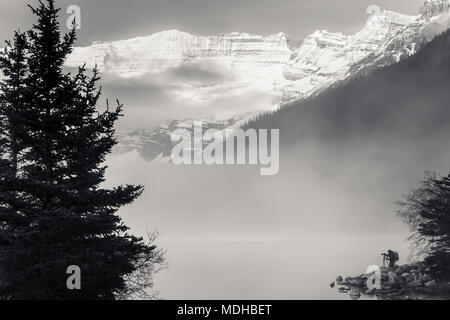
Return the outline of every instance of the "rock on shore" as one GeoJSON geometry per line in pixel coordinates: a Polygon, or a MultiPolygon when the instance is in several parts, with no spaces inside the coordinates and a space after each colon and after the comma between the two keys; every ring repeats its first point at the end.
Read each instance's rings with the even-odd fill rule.
{"type": "Polygon", "coordinates": [[[374,274],[365,274],[355,277],[348,277],[344,279],[341,275],[336,278],[336,287],[339,292],[347,294],[353,299],[360,299],[363,295],[368,296],[375,296],[379,299],[386,300],[432,299],[450,299],[450,283],[440,283],[431,276],[429,268],[422,263],[406,264],[392,268],[384,267],[380,267],[381,275],[381,288],[370,289],[367,285],[367,280],[374,274]]]}

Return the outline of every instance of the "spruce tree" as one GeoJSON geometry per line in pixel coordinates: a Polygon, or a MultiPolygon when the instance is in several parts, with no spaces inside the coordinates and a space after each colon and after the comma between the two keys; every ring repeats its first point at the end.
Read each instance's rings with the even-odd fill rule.
{"type": "MultiPolygon", "coordinates": [[[[17,131],[20,126],[20,119],[21,109],[24,103],[25,78],[27,74],[27,68],[26,51],[27,47],[26,36],[16,31],[13,42],[7,41],[3,52],[0,56],[0,68],[2,76],[0,83],[0,246],[8,243],[5,236],[12,231],[11,226],[7,221],[17,219],[17,211],[13,211],[19,204],[19,200],[15,191],[21,145],[18,139],[17,131]]],[[[2,269],[2,265],[4,260],[4,256],[0,254],[0,298],[2,298],[3,288],[6,284],[7,280],[2,269]]]]}
{"type": "Polygon", "coordinates": [[[0,116],[1,122],[0,133],[2,141],[1,145],[5,153],[9,153],[9,162],[7,167],[2,169],[2,173],[7,175],[13,180],[17,173],[18,158],[20,151],[20,147],[16,132],[20,122],[20,113],[21,107],[24,103],[23,97],[25,81],[25,77],[27,73],[27,68],[26,49],[27,45],[26,36],[19,32],[15,32],[13,43],[7,40],[3,55],[0,55],[0,69],[3,75],[3,79],[0,83],[0,116]]]}
{"type": "MultiPolygon", "coordinates": [[[[2,176],[0,207],[1,244],[0,251],[0,295],[14,299],[114,299],[126,286],[125,279],[134,272],[139,261],[144,257],[151,257],[156,247],[144,243],[142,239],[132,236],[117,214],[118,209],[133,202],[143,191],[143,187],[130,185],[107,189],[100,187],[105,179],[105,158],[116,143],[114,125],[123,112],[119,101],[116,108],[99,113],[97,105],[102,91],[95,86],[100,78],[96,69],[90,76],[82,66],[74,76],[65,73],[63,69],[65,58],[71,53],[76,36],[74,31],[61,37],[58,21],[58,13],[53,0],[47,0],[36,8],[30,7],[39,20],[27,34],[25,59],[27,66],[18,114],[18,119],[12,121],[14,137],[19,143],[20,156],[13,184],[8,184],[7,178],[2,176]],[[69,290],[66,285],[67,269],[71,264],[81,268],[81,290],[69,290]]],[[[11,135],[2,135],[1,157],[6,164],[15,162],[10,152],[11,135]]],[[[15,61],[6,53],[1,66],[4,73],[9,70],[8,61],[15,61]]]]}
{"type": "Polygon", "coordinates": [[[446,176],[440,177],[433,173],[428,173],[422,183],[421,187],[410,192],[400,204],[403,208],[399,211],[399,215],[408,223],[412,232],[412,236],[410,238],[413,242],[417,254],[422,257],[434,276],[439,280],[450,281],[450,174],[446,176]]]}

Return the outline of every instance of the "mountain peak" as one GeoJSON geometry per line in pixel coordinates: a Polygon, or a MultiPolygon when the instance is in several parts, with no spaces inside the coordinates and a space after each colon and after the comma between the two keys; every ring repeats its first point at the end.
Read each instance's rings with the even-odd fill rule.
{"type": "Polygon", "coordinates": [[[396,24],[403,25],[409,25],[418,18],[415,16],[399,13],[394,11],[386,10],[381,10],[380,12],[369,17],[366,27],[373,27],[378,28],[382,25],[396,24]]]}
{"type": "Polygon", "coordinates": [[[422,17],[429,18],[442,14],[448,13],[450,8],[450,2],[447,0],[429,0],[425,1],[424,6],[422,7],[420,12],[422,17]]]}
{"type": "Polygon", "coordinates": [[[168,29],[170,30],[165,30],[158,33],[162,34],[188,34],[187,32],[179,30],[180,29],[168,29]]]}

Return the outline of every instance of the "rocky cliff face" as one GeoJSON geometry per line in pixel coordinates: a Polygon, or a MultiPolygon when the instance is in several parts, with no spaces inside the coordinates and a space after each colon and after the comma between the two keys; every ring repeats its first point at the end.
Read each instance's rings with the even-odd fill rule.
{"type": "MultiPolygon", "coordinates": [[[[307,37],[298,49],[291,49],[287,36],[282,33],[269,36],[262,36],[243,33],[231,33],[206,37],[194,35],[176,30],[165,31],[146,37],[141,37],[122,41],[95,43],[90,47],[76,48],[67,61],[67,66],[74,67],[84,63],[91,68],[95,65],[103,72],[125,77],[137,77],[149,73],[156,73],[185,64],[200,62],[209,62],[231,73],[236,80],[242,82],[263,81],[262,87],[271,86],[282,99],[280,103],[287,103],[316,94],[337,82],[363,72],[398,61],[403,57],[413,54],[423,44],[435,35],[449,26],[449,0],[427,0],[417,16],[410,16],[388,11],[384,11],[370,17],[365,27],[359,32],[353,35],[347,35],[320,30],[307,37]]],[[[244,108],[241,113],[248,113],[244,108]]]]}
{"type": "MultiPolygon", "coordinates": [[[[171,133],[178,129],[184,129],[193,132],[196,120],[190,119],[188,120],[174,120],[161,125],[157,129],[147,130],[143,129],[137,130],[124,131],[120,132],[118,137],[120,144],[115,148],[115,152],[121,154],[137,150],[144,159],[151,160],[155,160],[155,162],[166,162],[170,161],[171,152],[173,144],[171,140],[171,133]]],[[[203,132],[212,129],[223,130],[232,126],[239,120],[235,119],[231,119],[227,121],[220,122],[212,120],[202,119],[202,128],[203,132]]]]}
{"type": "Polygon", "coordinates": [[[447,0],[427,1],[419,16],[404,15],[389,11],[385,11],[370,17],[365,27],[359,32],[351,36],[347,36],[340,33],[331,33],[327,31],[318,31],[306,38],[301,47],[294,52],[287,64],[284,73],[286,81],[283,91],[283,101],[287,103],[316,94],[338,82],[382,66],[389,65],[415,53],[422,45],[447,28],[450,20],[449,11],[450,4],[447,0]]]}
{"type": "Polygon", "coordinates": [[[288,46],[288,41],[285,34],[281,33],[265,37],[243,33],[231,33],[206,37],[194,35],[176,30],[171,30],[154,34],[150,36],[121,41],[96,43],[89,47],[81,48],[76,48],[67,61],[67,66],[72,67],[85,63],[91,68],[96,64],[102,72],[111,73],[124,77],[135,77],[147,73],[153,73],[179,66],[184,63],[190,63],[199,61],[212,60],[225,68],[246,69],[249,73],[255,68],[262,68],[285,63],[291,55],[291,51],[288,46]]]}
{"type": "Polygon", "coordinates": [[[448,12],[450,8],[450,3],[446,0],[427,0],[424,5],[421,9],[421,16],[425,18],[431,18],[440,14],[448,12]]]}
{"type": "MultiPolygon", "coordinates": [[[[363,30],[353,35],[347,35],[320,30],[308,36],[299,48],[292,48],[286,35],[282,33],[269,36],[262,36],[243,33],[231,33],[207,37],[194,35],[176,30],[161,32],[150,36],[121,41],[97,43],[85,48],[76,48],[66,63],[68,67],[75,67],[86,62],[88,67],[92,67],[96,64],[102,72],[119,77],[137,79],[147,74],[158,74],[178,67],[200,63],[223,71],[227,76],[225,80],[218,80],[206,86],[193,84],[184,85],[174,92],[180,100],[192,103],[202,103],[206,101],[214,103],[215,99],[250,91],[270,93],[274,99],[256,110],[249,108],[249,104],[244,102],[236,108],[232,121],[227,119],[218,119],[231,123],[238,120],[242,121],[256,113],[275,109],[284,104],[315,95],[340,82],[355,76],[367,73],[376,68],[398,62],[403,58],[413,54],[424,44],[436,35],[450,27],[449,0],[427,0],[417,16],[405,15],[386,10],[371,16],[363,30]]],[[[158,134],[157,144],[164,144],[166,151],[170,149],[163,132],[169,133],[166,124],[155,130],[158,134]]],[[[215,113],[204,115],[210,125],[214,121],[215,113]]],[[[154,141],[155,135],[150,132],[141,136],[154,141]]],[[[144,151],[143,153],[153,156],[154,152],[144,151]]],[[[155,143],[143,144],[149,146],[155,143]]]]}

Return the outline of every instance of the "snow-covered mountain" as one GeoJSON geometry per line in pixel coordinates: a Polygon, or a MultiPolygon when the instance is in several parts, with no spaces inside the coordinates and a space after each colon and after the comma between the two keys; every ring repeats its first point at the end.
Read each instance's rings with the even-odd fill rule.
{"type": "Polygon", "coordinates": [[[97,65],[101,72],[111,73],[125,77],[137,77],[149,73],[157,73],[169,68],[174,68],[186,63],[209,60],[228,68],[251,72],[256,69],[285,64],[292,52],[289,48],[286,35],[281,33],[265,37],[243,33],[231,33],[209,37],[199,36],[176,30],[171,30],[154,34],[150,36],[112,42],[96,43],[89,47],[81,48],[76,48],[67,61],[67,66],[77,66],[84,62],[91,68],[97,65]]]}
{"type": "Polygon", "coordinates": [[[436,35],[449,27],[449,2],[445,0],[427,1],[418,16],[405,15],[386,10],[370,17],[365,27],[358,33],[348,36],[341,33],[332,33],[325,30],[317,31],[306,38],[301,46],[292,54],[285,68],[284,75],[286,82],[283,88],[283,102],[290,102],[316,94],[331,86],[337,82],[359,74],[367,72],[375,68],[395,63],[407,56],[414,54],[422,45],[430,40],[436,35]]]}
{"type": "Polygon", "coordinates": [[[450,7],[449,1],[445,0],[427,0],[421,10],[421,15],[430,18],[438,15],[442,13],[443,12],[448,12],[450,7]]]}
{"type": "MultiPolygon", "coordinates": [[[[280,104],[282,84],[279,80],[283,79],[283,70],[292,53],[286,34],[281,33],[269,36],[262,36],[236,32],[207,37],[194,35],[177,30],[170,30],[143,37],[120,41],[96,43],[88,47],[76,48],[65,64],[69,67],[76,67],[85,63],[88,68],[96,67],[108,78],[115,77],[126,81],[153,78],[170,79],[162,81],[173,83],[170,92],[174,99],[185,106],[185,109],[198,109],[224,97],[239,97],[255,91],[270,95],[269,102],[255,107],[248,104],[233,109],[226,107],[220,115],[216,110],[206,110],[201,117],[227,120],[237,115],[262,112],[280,104]],[[180,72],[187,73],[189,79],[173,79],[172,75],[180,72]],[[212,79],[204,81],[203,75],[212,79]],[[198,81],[190,79],[197,76],[198,81]]],[[[176,117],[187,117],[183,114],[176,117]]]]}
{"type": "MultiPolygon", "coordinates": [[[[198,104],[212,102],[223,97],[234,95],[238,97],[243,92],[253,91],[270,94],[272,98],[268,103],[259,105],[256,109],[245,103],[234,109],[233,115],[219,118],[214,109],[204,114],[208,124],[212,126],[215,121],[231,124],[241,121],[256,113],[275,109],[283,104],[315,95],[329,87],[354,76],[366,73],[378,67],[392,64],[414,53],[425,43],[450,26],[449,0],[427,0],[417,16],[406,15],[385,10],[370,16],[365,27],[359,32],[353,35],[347,35],[320,30],[306,37],[300,47],[294,48],[290,45],[288,37],[282,33],[269,36],[261,36],[244,33],[231,33],[208,37],[198,36],[175,30],[161,32],[150,36],[121,41],[97,43],[85,48],[76,48],[67,62],[67,66],[74,67],[86,62],[88,67],[96,65],[103,73],[126,79],[137,79],[150,75],[157,75],[182,66],[200,64],[223,72],[228,75],[222,80],[216,80],[208,85],[192,83],[172,92],[177,98],[187,103],[198,104]]],[[[122,150],[139,149],[150,158],[160,152],[166,154],[170,148],[168,137],[171,128],[191,122],[180,120],[163,125],[155,130],[139,131],[122,135],[122,150]],[[153,147],[156,151],[147,151],[153,147]]]]}
{"type": "MultiPolygon", "coordinates": [[[[137,149],[141,156],[149,160],[153,160],[167,162],[170,156],[172,143],[171,140],[171,133],[178,129],[185,129],[189,131],[192,131],[197,120],[190,119],[188,120],[174,120],[155,129],[151,130],[139,129],[141,130],[134,130],[120,131],[118,135],[118,139],[120,143],[115,149],[115,153],[127,153],[137,149]]],[[[239,119],[231,119],[227,121],[222,121],[202,119],[202,130],[205,132],[210,129],[224,130],[233,126],[239,119]]]]}

